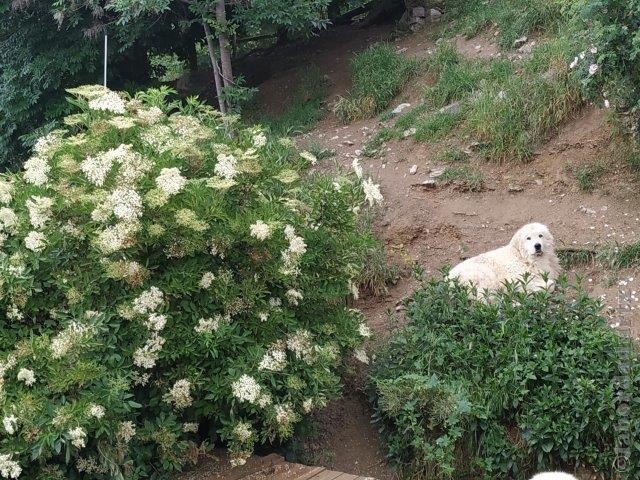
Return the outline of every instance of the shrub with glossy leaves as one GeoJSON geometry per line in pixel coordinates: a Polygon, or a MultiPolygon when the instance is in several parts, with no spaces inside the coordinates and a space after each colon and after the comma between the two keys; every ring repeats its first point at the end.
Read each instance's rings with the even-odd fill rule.
{"type": "Polygon", "coordinates": [[[291,140],[270,138],[258,128],[244,128],[236,119],[194,102],[166,105],[166,90],[143,92],[132,98],[93,85],[70,90],[79,112],[65,119],[66,131],[56,131],[39,140],[22,173],[1,177],[0,332],[3,432],[0,442],[0,476],[4,478],[160,479],[167,471],[180,469],[205,439],[228,444],[233,462],[242,463],[256,444],[288,438],[296,422],[338,392],[340,368],[369,332],[360,313],[348,308],[348,296],[357,294],[356,282],[373,237],[357,228],[359,207],[382,200],[377,186],[360,172],[335,178],[307,175],[306,168],[316,160],[309,152],[296,153],[291,140]]]}

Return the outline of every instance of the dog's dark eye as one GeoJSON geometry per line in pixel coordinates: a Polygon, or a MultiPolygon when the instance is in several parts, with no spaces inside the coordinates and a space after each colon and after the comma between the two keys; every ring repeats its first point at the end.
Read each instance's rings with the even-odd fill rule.
{"type": "Polygon", "coordinates": [[[527,240],[531,240],[531,237],[527,237],[527,240]]]}
{"type": "Polygon", "coordinates": [[[543,238],[543,235],[541,234],[539,234],[539,238],[543,238]]]}

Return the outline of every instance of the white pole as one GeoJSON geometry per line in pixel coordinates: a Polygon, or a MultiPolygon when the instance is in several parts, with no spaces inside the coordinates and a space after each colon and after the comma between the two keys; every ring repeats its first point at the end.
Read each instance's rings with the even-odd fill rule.
{"type": "Polygon", "coordinates": [[[108,43],[108,39],[107,34],[105,29],[104,40],[104,55],[103,76],[103,85],[106,89],[107,85],[107,59],[108,43]]]}

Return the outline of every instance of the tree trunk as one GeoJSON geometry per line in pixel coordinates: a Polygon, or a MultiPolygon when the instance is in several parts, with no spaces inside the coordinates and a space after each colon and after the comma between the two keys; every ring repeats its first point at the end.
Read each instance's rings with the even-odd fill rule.
{"type": "Polygon", "coordinates": [[[203,19],[203,23],[209,56],[211,61],[214,73],[214,79],[216,88],[216,92],[219,105],[220,112],[224,114],[226,113],[226,107],[222,92],[223,84],[221,77],[220,70],[216,56],[211,31],[205,19],[203,19]]]}
{"type": "Polygon", "coordinates": [[[218,33],[218,37],[220,46],[221,66],[223,82],[225,89],[234,85],[234,79],[232,69],[230,43],[227,34],[227,21],[225,7],[225,0],[218,0],[215,9],[216,20],[220,30],[218,33]]]}

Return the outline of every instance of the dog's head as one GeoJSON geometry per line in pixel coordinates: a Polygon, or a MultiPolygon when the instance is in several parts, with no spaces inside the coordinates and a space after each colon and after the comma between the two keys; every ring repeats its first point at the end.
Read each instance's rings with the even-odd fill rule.
{"type": "Polygon", "coordinates": [[[519,253],[522,258],[529,262],[534,262],[539,257],[554,254],[554,239],[546,226],[539,223],[531,223],[524,226],[517,231],[512,238],[510,243],[519,253]]]}

